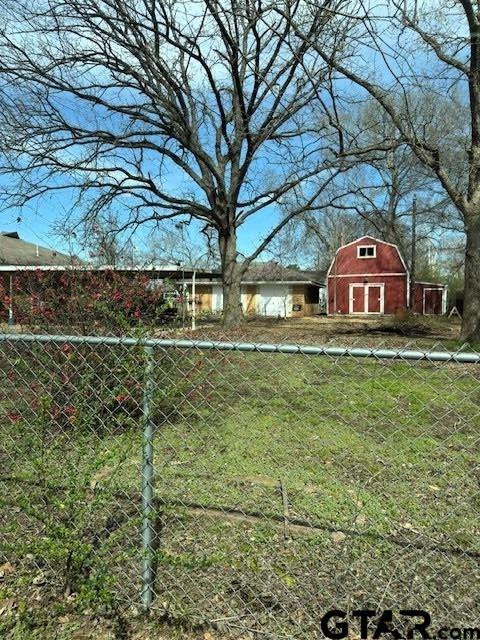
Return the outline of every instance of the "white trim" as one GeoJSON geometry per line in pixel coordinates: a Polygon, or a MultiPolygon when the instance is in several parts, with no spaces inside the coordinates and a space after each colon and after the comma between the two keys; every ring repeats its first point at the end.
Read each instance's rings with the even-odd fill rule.
{"type": "MultiPolygon", "coordinates": [[[[266,280],[262,281],[246,280],[241,280],[241,285],[274,285],[278,284],[289,285],[304,285],[315,286],[320,288],[324,288],[327,286],[325,284],[313,281],[301,281],[279,280],[266,280]]],[[[197,284],[222,284],[222,281],[219,279],[214,280],[212,279],[201,279],[197,278],[196,281],[197,284]]],[[[185,284],[191,284],[193,280],[189,279],[185,279],[185,284]]]]}
{"type": "Polygon", "coordinates": [[[39,270],[44,271],[55,271],[78,270],[83,270],[86,268],[73,265],[64,265],[66,266],[58,265],[0,265],[0,272],[27,271],[35,271],[39,270]]]}
{"type": "Polygon", "coordinates": [[[166,271],[185,272],[194,271],[197,273],[219,273],[214,271],[210,271],[206,269],[199,269],[190,265],[183,265],[164,263],[166,264],[153,264],[137,265],[130,267],[120,267],[113,265],[105,265],[95,266],[85,262],[83,268],[94,271],[105,271],[103,270],[112,271],[157,271],[161,272],[166,271]]]}
{"type": "Polygon", "coordinates": [[[346,244],[341,246],[340,248],[342,248],[353,245],[358,242],[365,239],[373,240],[375,242],[395,247],[398,251],[398,247],[396,244],[381,240],[377,238],[370,235],[364,235],[346,244]]]}
{"type": "Polygon", "coordinates": [[[338,253],[342,247],[341,247],[337,249],[333,258],[327,271],[327,273],[326,278],[328,282],[328,277],[336,277],[334,276],[330,276],[330,272],[335,262],[338,253]]]}
{"type": "MultiPolygon", "coordinates": [[[[143,267],[139,266],[129,267],[99,266],[92,266],[85,263],[80,264],[56,265],[0,265],[0,272],[23,271],[69,271],[89,271],[94,272],[105,271],[128,272],[137,272],[135,271],[162,273],[167,272],[175,272],[179,273],[193,271],[200,272],[196,269],[186,268],[183,269],[175,265],[157,266],[147,266],[143,267]]],[[[201,273],[210,273],[212,272],[202,270],[201,273]]],[[[216,275],[211,277],[217,277],[216,275]]]]}
{"type": "Polygon", "coordinates": [[[342,249],[348,245],[343,245],[337,249],[327,272],[327,278],[329,277],[330,273],[330,272],[336,261],[338,255],[341,250],[342,249]]]}
{"type": "Polygon", "coordinates": [[[385,291],[385,283],[349,283],[349,315],[381,315],[384,313],[385,291]],[[369,287],[380,287],[380,310],[377,312],[369,311],[369,287]],[[364,311],[358,312],[353,312],[353,304],[354,300],[353,295],[353,287],[364,287],[364,311]]]}
{"type": "Polygon", "coordinates": [[[350,283],[348,291],[348,313],[351,315],[365,315],[365,292],[366,288],[364,283],[350,283]],[[355,300],[353,293],[355,287],[361,287],[364,291],[364,311],[360,312],[353,312],[353,304],[355,300]]]}
{"type": "Polygon", "coordinates": [[[314,281],[303,281],[297,280],[299,281],[291,280],[266,280],[262,281],[248,280],[242,280],[241,283],[250,285],[261,284],[277,284],[300,285],[309,285],[321,287],[325,287],[325,284],[314,281]]]}
{"type": "Polygon", "coordinates": [[[335,278],[358,277],[380,277],[401,276],[406,276],[405,272],[401,272],[395,273],[394,272],[390,273],[378,272],[380,273],[357,273],[349,274],[329,275],[328,278],[335,278]]]}
{"type": "Polygon", "coordinates": [[[407,268],[406,273],[406,310],[410,309],[411,304],[413,300],[412,296],[415,294],[411,292],[410,272],[407,268]]]}
{"type": "Polygon", "coordinates": [[[376,250],[377,246],[378,245],[375,244],[371,245],[358,245],[357,248],[357,259],[376,259],[377,255],[377,251],[376,250]],[[360,251],[363,249],[367,250],[369,249],[373,249],[373,255],[363,255],[365,256],[360,255],[360,251]]]}
{"type": "Polygon", "coordinates": [[[445,288],[447,285],[440,283],[429,282],[421,281],[416,281],[416,284],[425,285],[431,285],[435,287],[436,288],[445,288]]]}

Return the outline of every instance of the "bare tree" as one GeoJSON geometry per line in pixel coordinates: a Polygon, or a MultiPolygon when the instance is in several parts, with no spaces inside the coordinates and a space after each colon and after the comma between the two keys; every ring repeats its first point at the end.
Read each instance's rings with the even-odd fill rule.
{"type": "MultiPolygon", "coordinates": [[[[389,117],[376,101],[368,100],[366,106],[360,109],[357,116],[348,118],[353,125],[348,132],[355,138],[355,144],[350,145],[351,151],[355,147],[365,150],[361,155],[361,162],[346,178],[352,185],[348,198],[336,199],[332,202],[337,208],[354,212],[365,221],[369,232],[399,246],[408,264],[411,252],[412,210],[413,200],[417,202],[416,213],[417,240],[421,243],[428,241],[434,242],[446,232],[454,233],[459,231],[458,217],[448,197],[443,190],[434,172],[420,163],[411,148],[402,141],[389,117]],[[389,148],[385,149],[375,147],[389,140],[389,148]]],[[[431,110],[423,95],[412,96],[410,101],[416,105],[415,116],[420,125],[431,118],[431,110]]],[[[437,102],[443,102],[444,113],[449,110],[449,103],[436,98],[437,102]]],[[[406,116],[414,117],[411,112],[406,116]]],[[[403,106],[400,100],[399,109],[403,106]]]]}
{"type": "MultiPolygon", "coordinates": [[[[432,264],[430,258],[433,248],[449,241],[463,242],[463,234],[457,213],[433,172],[419,162],[410,147],[401,141],[393,124],[383,108],[370,99],[358,106],[352,103],[352,95],[343,96],[344,113],[337,109],[338,119],[343,135],[350,138],[348,150],[363,149],[353,167],[334,185],[329,194],[330,207],[317,212],[309,212],[296,218],[284,228],[272,243],[268,252],[284,263],[298,261],[320,270],[327,268],[339,246],[366,233],[398,245],[412,275],[412,252],[413,200],[417,203],[416,223],[417,265],[422,277],[431,272],[432,264]],[[386,140],[390,141],[387,149],[381,148],[386,140]]],[[[419,94],[416,103],[420,121],[431,118],[429,103],[419,94]]],[[[458,113],[450,112],[448,131],[457,128],[458,113]]],[[[446,101],[441,101],[445,114],[451,105],[446,101]]]]}
{"type": "Polygon", "coordinates": [[[285,265],[290,264],[299,264],[321,272],[327,270],[335,253],[340,246],[355,239],[360,235],[368,231],[367,224],[353,212],[339,211],[330,206],[318,212],[307,213],[298,217],[283,229],[272,243],[269,252],[274,259],[285,265]]]}
{"type": "Polygon", "coordinates": [[[168,221],[157,228],[149,239],[146,257],[149,262],[167,261],[180,264],[192,268],[217,269],[220,262],[216,243],[211,238],[211,233],[200,233],[187,221],[172,222],[168,221]]]}
{"type": "MultiPolygon", "coordinates": [[[[356,99],[360,100],[359,88],[382,108],[395,128],[395,138],[385,138],[365,147],[361,143],[346,150],[359,158],[379,149],[386,151],[402,143],[408,145],[420,163],[435,175],[460,217],[466,237],[465,264],[465,302],[462,326],[462,338],[480,340],[480,9],[477,0],[441,0],[433,3],[428,0],[389,0],[373,4],[358,0],[345,0],[339,9],[344,21],[343,31],[345,42],[340,56],[337,47],[328,52],[322,47],[317,47],[304,25],[295,19],[295,31],[317,50],[327,64],[331,65],[347,93],[346,81],[356,88],[356,99]],[[418,94],[422,94],[430,109],[419,113],[418,94]],[[456,111],[458,115],[455,128],[451,127],[451,114],[456,111]]],[[[310,0],[312,16],[316,16],[320,8],[315,0],[310,0]]]]}
{"type": "Polygon", "coordinates": [[[217,231],[223,278],[225,324],[241,322],[240,281],[249,263],[260,255],[283,226],[300,213],[316,209],[324,189],[344,167],[335,169],[335,146],[339,142],[329,114],[312,126],[312,100],[315,96],[328,109],[328,66],[317,50],[335,45],[335,0],[322,0],[301,38],[293,32],[292,21],[307,18],[304,0],[281,0],[272,4],[261,0],[167,0],[38,0],[4,0],[5,23],[0,33],[0,67],[3,108],[0,117],[5,149],[3,171],[10,178],[4,199],[7,205],[21,206],[54,190],[77,194],[74,210],[81,207],[81,221],[92,221],[111,208],[122,220],[119,230],[189,215],[217,231]],[[239,260],[237,242],[238,229],[256,215],[271,219],[271,227],[247,258],[239,260]],[[291,205],[288,216],[277,216],[276,205],[287,197],[291,205]]]}
{"type": "MultiPolygon", "coordinates": [[[[119,221],[109,216],[102,220],[98,218],[94,221],[86,221],[86,225],[76,233],[77,242],[87,253],[87,260],[98,266],[103,266],[108,265],[112,267],[117,267],[128,261],[129,240],[123,242],[117,232],[118,222],[119,221]]],[[[59,233],[65,230],[62,224],[59,229],[59,233]]]]}

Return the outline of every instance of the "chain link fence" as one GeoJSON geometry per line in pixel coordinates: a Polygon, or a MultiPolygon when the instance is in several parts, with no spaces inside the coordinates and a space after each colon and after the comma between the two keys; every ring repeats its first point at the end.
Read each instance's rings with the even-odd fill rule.
{"type": "Polygon", "coordinates": [[[318,638],[321,615],[333,608],[346,611],[411,608],[428,610],[437,626],[480,626],[478,594],[480,543],[479,507],[480,354],[431,351],[268,345],[12,334],[0,336],[0,487],[2,543],[0,550],[0,591],[5,601],[44,603],[63,600],[84,611],[122,611],[127,617],[148,609],[152,618],[187,628],[210,629],[219,638],[318,638]]]}

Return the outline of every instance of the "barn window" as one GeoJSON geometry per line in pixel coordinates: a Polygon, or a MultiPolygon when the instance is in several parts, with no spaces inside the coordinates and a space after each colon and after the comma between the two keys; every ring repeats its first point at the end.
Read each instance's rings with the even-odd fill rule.
{"type": "Polygon", "coordinates": [[[376,246],[374,245],[370,245],[366,246],[358,246],[357,249],[357,258],[375,258],[376,256],[376,246]]]}

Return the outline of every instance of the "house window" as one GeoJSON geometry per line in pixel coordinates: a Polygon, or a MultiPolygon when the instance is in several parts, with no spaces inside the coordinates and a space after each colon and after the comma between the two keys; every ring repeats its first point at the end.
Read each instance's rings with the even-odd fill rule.
{"type": "Polygon", "coordinates": [[[357,258],[375,258],[376,256],[376,246],[374,245],[370,245],[366,246],[358,246],[357,249],[357,258]]]}

